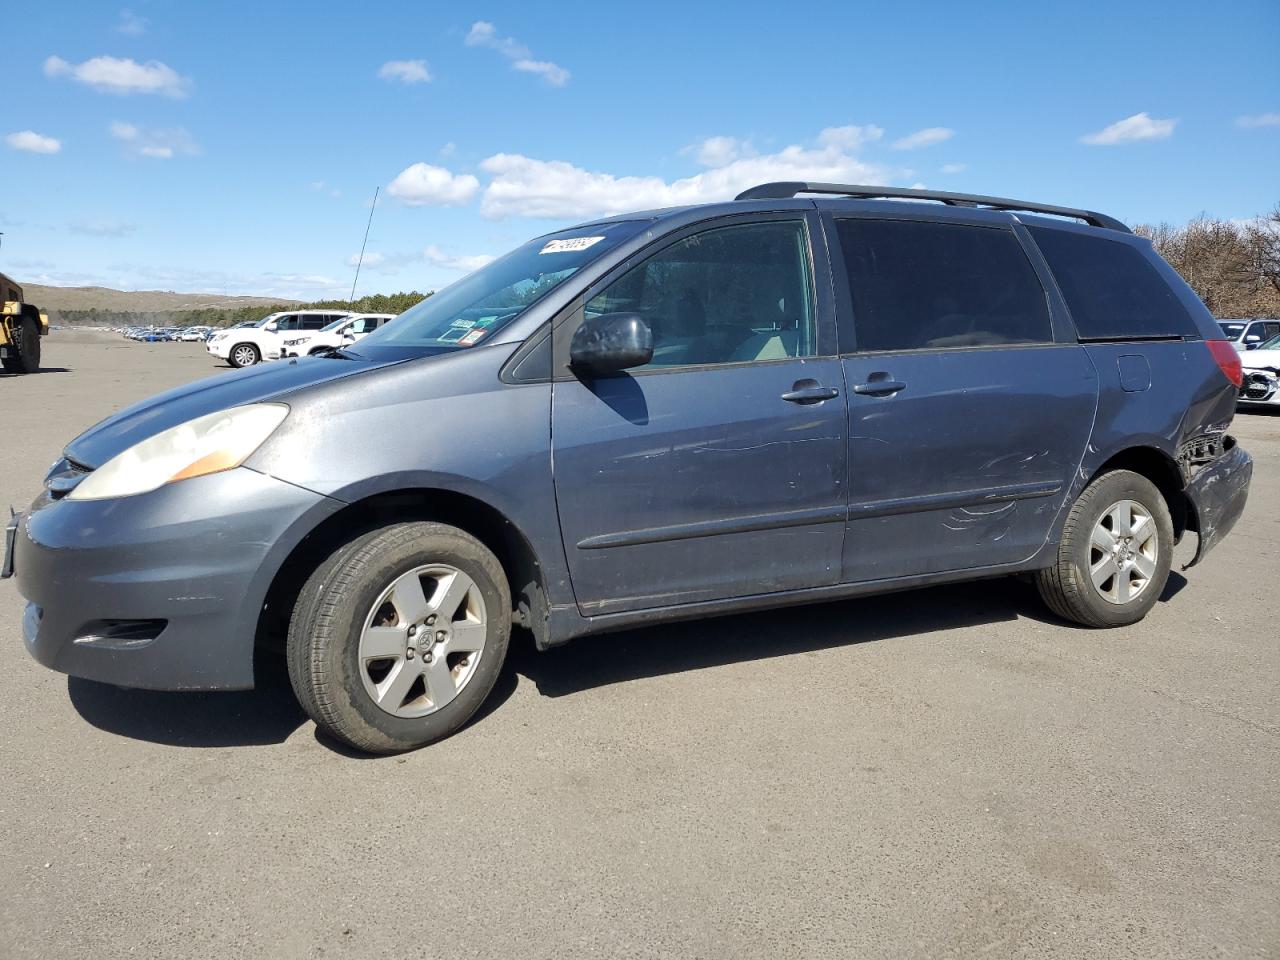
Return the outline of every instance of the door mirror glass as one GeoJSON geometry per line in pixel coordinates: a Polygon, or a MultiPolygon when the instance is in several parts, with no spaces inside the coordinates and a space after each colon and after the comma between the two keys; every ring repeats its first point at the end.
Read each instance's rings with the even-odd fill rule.
{"type": "Polygon", "coordinates": [[[266,325],[265,330],[269,332],[276,332],[279,328],[279,324],[275,321],[271,321],[266,325]]]}
{"type": "Polygon", "coordinates": [[[653,339],[651,329],[638,313],[611,313],[585,319],[574,333],[570,347],[570,365],[575,371],[586,374],[605,374],[647,364],[653,358],[653,339]]]}

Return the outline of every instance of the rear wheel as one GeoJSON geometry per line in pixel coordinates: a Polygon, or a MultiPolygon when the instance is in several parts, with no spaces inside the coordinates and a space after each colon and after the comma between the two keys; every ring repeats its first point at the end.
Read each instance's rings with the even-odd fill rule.
{"type": "Polygon", "coordinates": [[[1143,618],[1157,601],[1164,588],[1171,565],[1174,534],[1170,512],[1162,494],[1148,479],[1132,471],[1116,470],[1097,478],[1084,490],[1068,514],[1054,567],[1037,572],[1037,587],[1046,604],[1060,616],[1093,628],[1129,625],[1143,618]]]}
{"type": "Polygon", "coordinates": [[[11,355],[3,359],[3,368],[7,373],[33,373],[39,370],[41,355],[41,340],[38,322],[30,317],[21,317],[13,323],[13,340],[9,351],[11,355]]]}
{"type": "Polygon", "coordinates": [[[229,353],[228,358],[229,362],[233,367],[240,368],[251,366],[260,362],[261,356],[258,347],[251,343],[241,343],[235,345],[229,353]]]}
{"type": "Polygon", "coordinates": [[[344,742],[369,752],[392,753],[416,748],[451,735],[473,715],[490,692],[503,666],[510,632],[512,598],[500,563],[482,543],[460,530],[438,523],[415,522],[392,525],[365,535],[339,549],[309,578],[295,605],[288,636],[288,665],[292,685],[304,709],[320,727],[344,742]]]}

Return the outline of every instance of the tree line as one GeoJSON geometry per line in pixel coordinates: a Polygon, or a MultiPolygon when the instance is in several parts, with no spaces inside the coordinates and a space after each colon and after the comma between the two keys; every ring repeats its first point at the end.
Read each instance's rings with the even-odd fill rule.
{"type": "Polygon", "coordinates": [[[1184,226],[1165,224],[1135,226],[1135,233],[1150,239],[1159,253],[1184,278],[1217,318],[1256,317],[1280,317],[1280,205],[1271,213],[1245,221],[1222,220],[1202,215],[1184,226]]]}
{"type": "Polygon", "coordinates": [[[349,310],[353,312],[399,314],[433,294],[433,290],[426,293],[412,291],[390,294],[371,294],[353,301],[341,300],[327,300],[301,304],[273,304],[226,309],[213,307],[174,311],[133,311],[103,310],[96,308],[74,310],[64,309],[48,311],[51,322],[73,325],[186,327],[191,326],[225,327],[248,321],[257,321],[273,313],[322,309],[329,310],[349,310]]]}

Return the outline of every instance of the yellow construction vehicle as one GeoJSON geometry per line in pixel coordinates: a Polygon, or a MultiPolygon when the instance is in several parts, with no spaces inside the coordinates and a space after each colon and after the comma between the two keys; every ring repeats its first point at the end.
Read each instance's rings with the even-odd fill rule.
{"type": "Polygon", "coordinates": [[[24,302],[22,288],[8,277],[0,273],[0,300],[3,304],[3,310],[0,314],[0,363],[5,373],[30,373],[39,370],[41,352],[41,338],[47,334],[49,329],[48,318],[33,305],[24,302]]]}

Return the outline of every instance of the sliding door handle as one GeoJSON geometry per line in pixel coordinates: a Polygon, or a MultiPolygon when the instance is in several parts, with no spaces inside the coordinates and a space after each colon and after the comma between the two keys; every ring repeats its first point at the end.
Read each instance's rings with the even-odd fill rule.
{"type": "Polygon", "coordinates": [[[874,396],[885,396],[894,394],[906,388],[907,384],[902,381],[887,379],[873,379],[867,382],[855,385],[852,389],[855,394],[874,396]]]}

